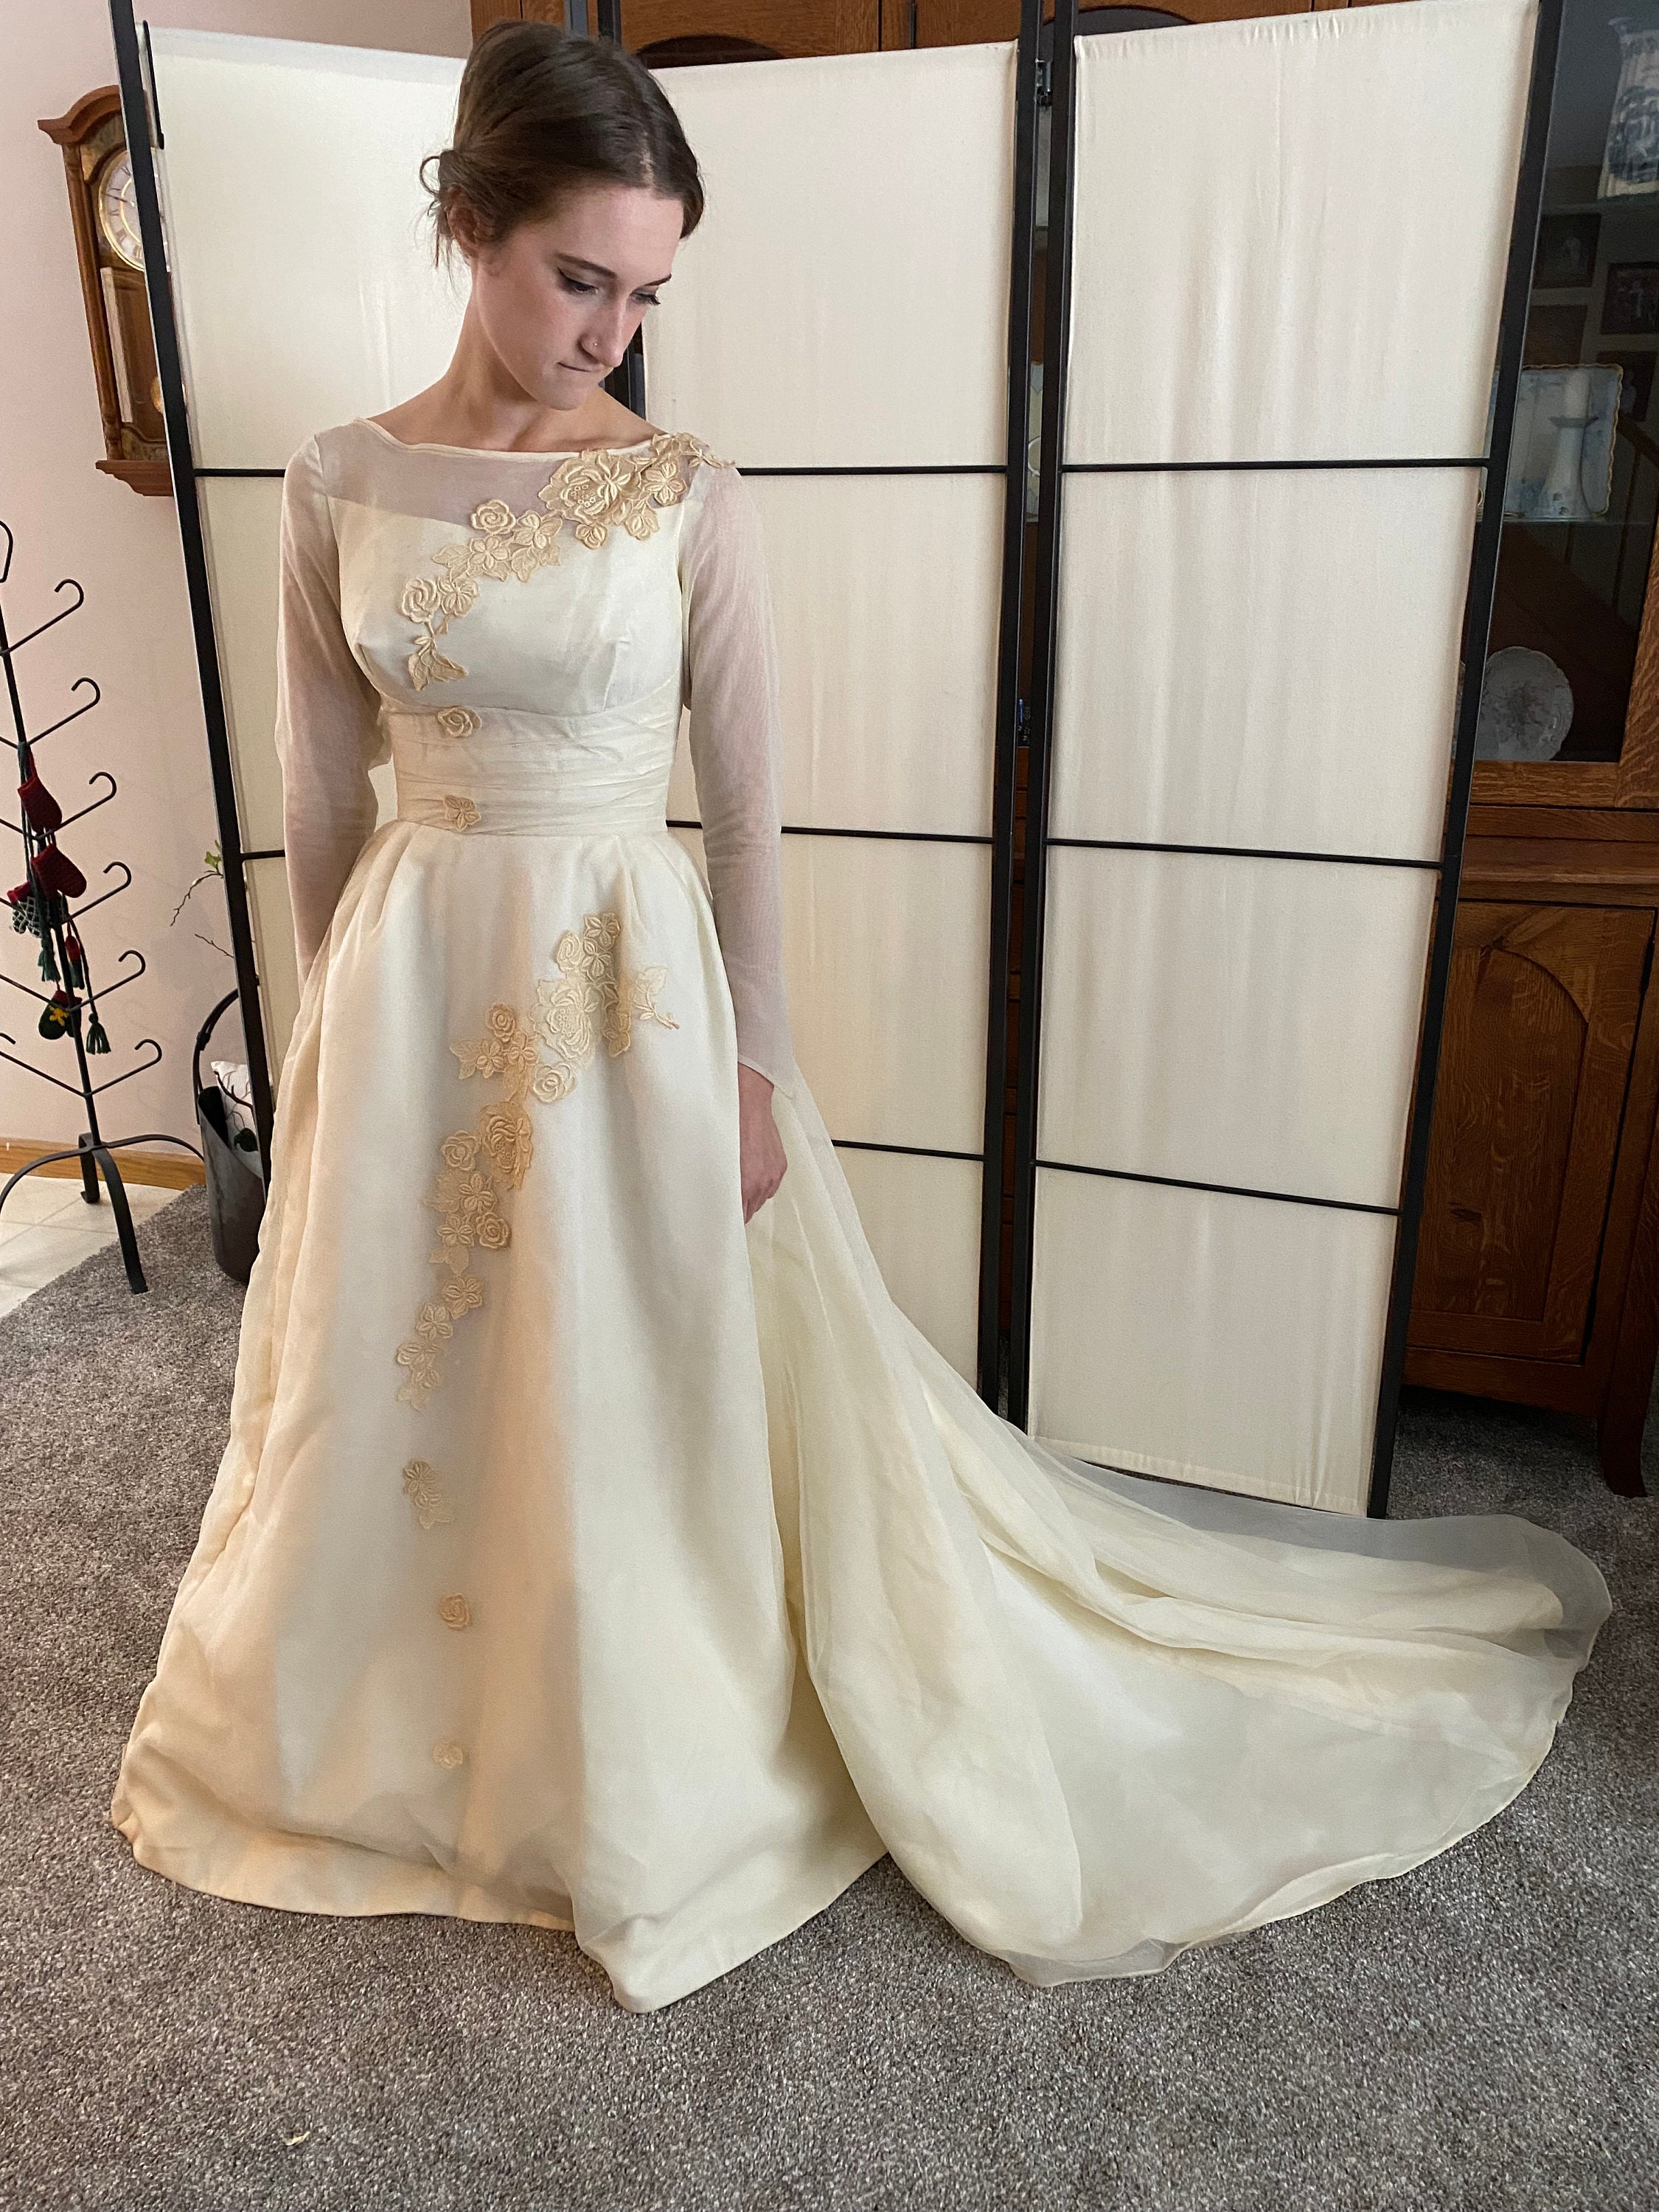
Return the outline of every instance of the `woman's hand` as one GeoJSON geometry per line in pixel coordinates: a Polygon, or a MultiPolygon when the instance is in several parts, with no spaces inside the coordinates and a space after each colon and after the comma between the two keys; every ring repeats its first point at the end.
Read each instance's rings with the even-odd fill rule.
{"type": "Polygon", "coordinates": [[[787,1166],[787,1155],[771,1109],[772,1083],[744,1061],[738,1064],[739,1108],[741,1180],[744,1223],[778,1189],[787,1166]]]}

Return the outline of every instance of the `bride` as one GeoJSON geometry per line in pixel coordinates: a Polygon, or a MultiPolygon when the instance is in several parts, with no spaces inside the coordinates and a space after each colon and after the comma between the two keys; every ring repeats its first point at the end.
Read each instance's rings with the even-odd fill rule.
{"type": "Polygon", "coordinates": [[[629,2009],[651,2010],[710,1982],[816,1915],[884,1852],[963,1936],[1036,1984],[1136,1973],[1420,1864],[1499,1812],[1538,1770],[1610,1602],[1601,1574],[1565,1540],[1510,1515],[1375,1522],[1082,1468],[1001,1421],[890,1300],[791,1042],[780,951],[778,680],[759,514],[738,469],[689,428],[645,422],[602,389],[704,209],[696,161],[649,70],[616,46],[513,21],[481,36],[463,75],[454,138],[430,179],[438,242],[465,257],[472,289],[453,362],[428,391],[310,438],[288,467],[283,503],[277,739],[302,993],[278,1097],[269,1201],[245,1304],[228,1443],[120,1766],[111,1814],[143,1868],[226,1899],[324,1914],[429,1912],[570,1930],[629,2009]],[[663,821],[681,713],[688,705],[708,878],[663,821]],[[398,814],[378,827],[370,767],[394,763],[398,814]]]}

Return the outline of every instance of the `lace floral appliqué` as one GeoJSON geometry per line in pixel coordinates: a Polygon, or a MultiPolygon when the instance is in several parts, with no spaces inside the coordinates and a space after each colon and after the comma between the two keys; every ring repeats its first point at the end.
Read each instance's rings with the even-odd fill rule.
{"type": "Polygon", "coordinates": [[[610,451],[574,453],[562,462],[538,495],[539,507],[518,514],[499,497],[484,501],[471,515],[471,536],[439,549],[432,558],[444,574],[410,579],[399,600],[401,612],[422,632],[406,664],[414,690],[465,677],[466,667],[442,653],[437,641],[476,604],[479,579],[527,578],[562,558],[559,538],[566,521],[582,546],[598,550],[615,526],[643,541],[658,529],[657,509],[678,504],[686,495],[696,466],[732,467],[690,432],[656,433],[643,454],[610,451]]]}
{"type": "Polygon", "coordinates": [[[505,1003],[489,1007],[483,1036],[453,1045],[464,1081],[475,1074],[504,1079],[502,1094],[482,1105],[472,1127],[453,1132],[440,1146],[441,1165],[425,1203],[439,1214],[438,1244],[428,1258],[440,1270],[438,1296],[422,1304],[410,1336],[397,1346],[396,1363],[408,1372],[396,1396],[418,1407],[425,1405],[440,1381],[440,1356],[461,1315],[483,1306],[485,1285],[468,1264],[472,1249],[501,1249],[510,1240],[510,1224],[502,1209],[505,1193],[521,1185],[532,1157],[532,1127],[526,1100],[551,1103],[568,1096],[602,1036],[613,1057],[629,1048],[635,1021],[650,1020],[673,1030],[678,1023],[655,1003],[667,972],[661,965],[623,973],[616,957],[621,918],[610,911],[586,915],[580,930],[565,930],[553,951],[558,974],[537,982],[535,1010],[527,1018],[505,1003]]]}
{"type": "Polygon", "coordinates": [[[411,1502],[418,1524],[423,1529],[453,1523],[455,1516],[443,1492],[440,1477],[429,1462],[412,1458],[403,1469],[403,1487],[411,1502]]]}

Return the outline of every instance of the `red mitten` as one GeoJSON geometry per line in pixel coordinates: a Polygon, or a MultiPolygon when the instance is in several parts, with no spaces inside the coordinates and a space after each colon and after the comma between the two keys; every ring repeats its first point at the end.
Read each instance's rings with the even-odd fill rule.
{"type": "Polygon", "coordinates": [[[86,879],[72,861],[52,842],[49,842],[30,863],[35,881],[41,889],[72,897],[80,896],[86,889],[86,879]]]}
{"type": "Polygon", "coordinates": [[[19,796],[26,819],[38,830],[49,834],[56,831],[61,825],[63,818],[61,806],[40,780],[37,773],[31,771],[26,781],[18,787],[19,796]]]}

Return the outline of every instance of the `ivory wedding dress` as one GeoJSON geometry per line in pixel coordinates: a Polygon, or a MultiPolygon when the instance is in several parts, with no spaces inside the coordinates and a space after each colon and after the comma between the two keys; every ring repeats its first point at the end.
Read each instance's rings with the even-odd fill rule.
{"type": "Polygon", "coordinates": [[[303,993],[279,1089],[270,1199],[245,1309],[227,1449],[123,1759],[111,1814],[144,1867],[221,1896],[318,1913],[433,1912],[571,1929],[629,2009],[653,2009],[706,1984],[814,1916],[884,1851],[961,1933],[1035,1983],[1138,1973],[1441,1852],[1515,1798],[1543,1759],[1610,1600],[1597,1568],[1561,1538],[1510,1515],[1376,1522],[1080,1468],[1001,1421],[890,1302],[791,1042],[780,965],[777,674],[759,513],[737,470],[684,431],[568,457],[404,445],[363,418],[308,441],[284,483],[278,734],[303,993]],[[738,1164],[738,1060],[766,1073],[789,1166],[779,1192],[744,1224],[738,1164]],[[688,701],[708,880],[663,820],[683,702],[688,701]],[[368,767],[394,762],[398,812],[378,829],[368,767]]]}

